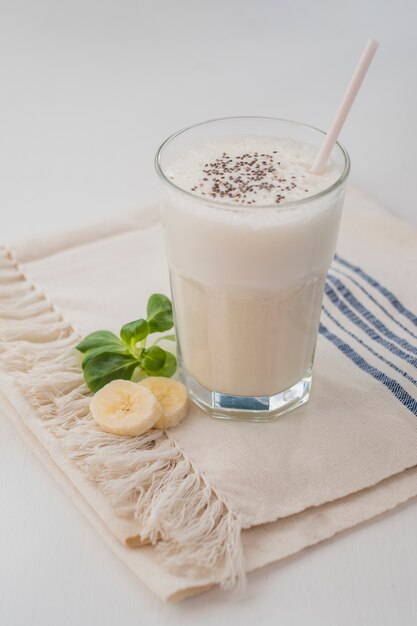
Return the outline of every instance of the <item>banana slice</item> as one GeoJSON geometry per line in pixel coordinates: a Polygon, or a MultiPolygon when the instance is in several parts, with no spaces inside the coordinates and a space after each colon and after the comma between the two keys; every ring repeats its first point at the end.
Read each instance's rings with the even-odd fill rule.
{"type": "Polygon", "coordinates": [[[162,407],[153,393],[145,387],[133,382],[125,380],[114,380],[106,385],[95,394],[90,404],[90,409],[94,418],[103,430],[113,434],[134,436],[139,435],[152,428],[162,415],[162,407]]]}
{"type": "Polygon", "coordinates": [[[189,400],[187,391],[185,385],[177,381],[163,377],[148,377],[140,382],[139,385],[145,387],[153,393],[159,402],[162,408],[162,416],[154,425],[154,427],[162,430],[177,426],[188,413],[189,405],[189,400]]]}

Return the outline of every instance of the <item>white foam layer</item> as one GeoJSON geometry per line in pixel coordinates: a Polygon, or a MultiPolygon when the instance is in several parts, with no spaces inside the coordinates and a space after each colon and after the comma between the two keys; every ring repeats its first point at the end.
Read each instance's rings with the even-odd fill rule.
{"type": "Polygon", "coordinates": [[[283,206],[290,201],[302,200],[331,186],[337,179],[340,173],[334,164],[329,163],[323,175],[313,175],[310,171],[318,148],[287,138],[263,137],[248,135],[240,135],[215,140],[188,149],[176,155],[166,168],[166,176],[177,186],[202,198],[234,206],[249,206],[272,205],[283,206]]]}
{"type": "MultiPolygon", "coordinates": [[[[313,193],[328,187],[340,174],[332,164],[324,177],[308,174],[307,168],[314,157],[314,147],[291,140],[248,136],[224,139],[187,149],[177,155],[166,172],[179,187],[194,187],[197,177],[209,178],[202,169],[213,169],[210,165],[222,154],[241,156],[251,151],[260,155],[272,153],[282,168],[286,166],[289,175],[311,181],[302,198],[309,197],[311,201],[294,204],[284,201],[263,207],[265,197],[261,193],[262,204],[222,203],[197,193],[184,193],[172,185],[164,185],[162,214],[167,236],[167,249],[171,268],[183,276],[211,287],[263,289],[270,291],[284,290],[309,280],[309,276],[322,276],[326,274],[334,251],[343,197],[343,188],[338,188],[322,196],[312,197],[313,193]]],[[[290,186],[288,197],[302,192],[290,186]]],[[[270,159],[261,156],[261,163],[270,159]]],[[[272,190],[267,197],[273,198],[272,190]]],[[[253,195],[260,201],[254,190],[253,195]]]]}

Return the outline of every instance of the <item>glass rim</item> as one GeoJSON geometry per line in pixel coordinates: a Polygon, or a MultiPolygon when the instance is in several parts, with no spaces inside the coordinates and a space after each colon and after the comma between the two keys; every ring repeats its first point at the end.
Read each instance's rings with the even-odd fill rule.
{"type": "Polygon", "coordinates": [[[262,209],[272,209],[276,211],[281,211],[291,207],[301,206],[307,203],[322,197],[335,190],[345,182],[350,172],[350,158],[346,149],[338,140],[335,145],[340,149],[344,158],[344,166],[338,178],[332,184],[318,192],[301,199],[285,201],[280,205],[275,204],[269,204],[248,206],[206,198],[200,196],[177,185],[165,175],[161,162],[162,155],[166,147],[173,142],[176,138],[190,130],[217,122],[237,120],[259,120],[281,122],[315,131],[325,136],[326,132],[314,126],[293,120],[268,116],[245,116],[228,116],[215,118],[193,124],[179,130],[167,137],[159,147],[156,153],[154,161],[155,168],[158,175],[162,182],[188,197],[205,205],[212,205],[219,209],[228,210],[232,209],[236,211],[250,211],[262,209]]]}

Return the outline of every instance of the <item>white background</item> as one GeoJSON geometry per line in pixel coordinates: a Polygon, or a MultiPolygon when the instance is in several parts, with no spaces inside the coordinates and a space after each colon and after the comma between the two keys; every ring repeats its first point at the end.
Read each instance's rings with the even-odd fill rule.
{"type": "MultiPolygon", "coordinates": [[[[352,180],[404,218],[417,224],[415,147],[417,143],[416,33],[417,7],[415,1],[353,0],[342,2],[335,0],[209,0],[112,0],[0,0],[0,239],[6,243],[35,234],[49,233],[111,216],[156,197],[157,189],[152,160],[157,146],[168,134],[190,123],[221,115],[260,114],[287,117],[326,128],[368,36],[380,39],[381,47],[341,137],[353,159],[352,180]]],[[[412,504],[252,576],[246,595],[237,599],[215,591],[177,606],[163,606],[115,559],[21,441],[8,422],[0,417],[0,622],[6,626],[35,625],[200,625],[272,623],[283,625],[411,626],[417,619],[417,504],[412,504]]]]}

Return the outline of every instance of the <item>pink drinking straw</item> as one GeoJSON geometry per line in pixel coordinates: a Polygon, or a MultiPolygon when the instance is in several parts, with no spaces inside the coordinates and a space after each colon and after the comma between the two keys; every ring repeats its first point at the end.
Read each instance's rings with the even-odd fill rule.
{"type": "Polygon", "coordinates": [[[378,40],[370,39],[366,46],[337,112],[328,131],[321,147],[317,155],[311,170],[312,174],[322,174],[349,112],[379,45],[378,40]]]}

